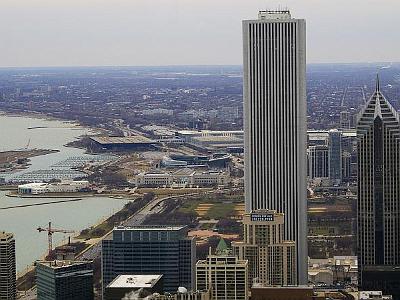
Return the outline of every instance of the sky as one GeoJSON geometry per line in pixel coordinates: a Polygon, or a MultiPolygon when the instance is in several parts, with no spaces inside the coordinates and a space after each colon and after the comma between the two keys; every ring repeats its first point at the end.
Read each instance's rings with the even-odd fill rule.
{"type": "Polygon", "coordinates": [[[242,41],[241,20],[257,18],[258,10],[283,8],[288,7],[291,11],[293,17],[307,19],[307,63],[324,63],[381,62],[400,61],[400,20],[399,16],[400,0],[284,0],[280,1],[256,0],[0,0],[0,67],[89,66],[136,66],[159,65],[237,65],[242,63],[242,41]]]}

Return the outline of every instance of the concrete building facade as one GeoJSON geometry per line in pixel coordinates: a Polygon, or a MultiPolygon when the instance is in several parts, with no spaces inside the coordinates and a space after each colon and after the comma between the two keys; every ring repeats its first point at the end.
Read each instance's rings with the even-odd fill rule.
{"type": "Polygon", "coordinates": [[[4,232],[0,232],[0,300],[12,300],[16,299],[16,270],[15,247],[15,240],[13,234],[4,232]]]}
{"type": "Polygon", "coordinates": [[[268,210],[259,210],[249,214],[245,214],[243,218],[244,234],[244,242],[232,242],[233,254],[240,259],[248,261],[248,282],[250,287],[254,284],[260,284],[263,286],[278,286],[297,285],[296,262],[296,245],[294,241],[288,241],[284,240],[284,214],[268,210]]]}
{"type": "Polygon", "coordinates": [[[207,290],[211,289],[212,299],[217,300],[244,300],[248,299],[247,271],[247,261],[238,259],[236,256],[222,255],[210,255],[207,256],[206,260],[199,260],[196,265],[196,290],[207,290]]]}
{"type": "Polygon", "coordinates": [[[271,209],[285,214],[285,238],[296,242],[297,260],[297,282],[307,284],[307,248],[306,171],[306,54],[306,27],[305,20],[292,18],[289,11],[261,11],[257,20],[248,20],[243,22],[244,76],[244,118],[245,140],[245,200],[247,213],[260,209],[271,209]]]}
{"type": "Polygon", "coordinates": [[[196,187],[198,186],[203,187],[220,185],[224,185],[230,183],[230,177],[228,173],[223,171],[196,171],[188,168],[186,169],[181,169],[174,172],[154,172],[142,173],[138,174],[135,178],[135,185],[139,187],[143,186],[156,187],[196,187]]]}

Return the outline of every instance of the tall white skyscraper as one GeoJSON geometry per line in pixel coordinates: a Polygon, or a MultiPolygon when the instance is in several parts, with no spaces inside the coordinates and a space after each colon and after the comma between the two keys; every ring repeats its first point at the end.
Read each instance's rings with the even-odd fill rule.
{"type": "Polygon", "coordinates": [[[298,280],[298,284],[307,284],[307,220],[306,197],[306,29],[305,20],[291,18],[290,11],[260,11],[258,20],[243,20],[244,78],[245,159],[245,190],[246,212],[269,209],[285,214],[285,239],[296,241],[296,255],[298,280]]]}

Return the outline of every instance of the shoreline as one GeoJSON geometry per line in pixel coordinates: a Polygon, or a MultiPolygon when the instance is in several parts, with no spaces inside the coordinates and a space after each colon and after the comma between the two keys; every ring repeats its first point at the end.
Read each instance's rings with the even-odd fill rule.
{"type": "MultiPolygon", "coordinates": [[[[35,260],[26,268],[18,272],[17,273],[17,281],[23,279],[23,277],[28,275],[36,269],[34,265],[36,261],[41,260],[46,260],[47,254],[49,253],[45,252],[35,260]]],[[[87,246],[83,250],[76,254],[76,258],[82,255],[91,248],[94,244],[89,244],[83,239],[78,238],[83,230],[88,228],[84,228],[80,229],[70,236],[72,243],[79,242],[87,244],[87,246]]],[[[107,220],[125,208],[123,207],[116,212],[113,212],[106,216],[101,217],[93,223],[90,227],[94,228],[102,224],[107,220]]],[[[103,195],[99,194],[94,196],[102,196],[114,200],[133,201],[137,199],[132,197],[134,195],[126,195],[122,198],[112,198],[107,195],[103,195]]],[[[54,249],[68,244],[68,238],[62,240],[58,243],[54,245],[54,249]]],[[[75,200],[76,201],[84,201],[85,199],[75,200]]],[[[30,289],[29,287],[26,291],[30,289]]],[[[58,203],[53,203],[56,204],[58,203]]],[[[18,290],[21,291],[23,290],[18,290]]]]}
{"type": "MultiPolygon", "coordinates": [[[[70,127],[72,130],[81,129],[85,129],[90,130],[92,134],[96,134],[103,133],[103,129],[91,126],[88,126],[80,124],[78,120],[72,120],[59,118],[49,115],[37,112],[28,112],[24,111],[14,112],[10,112],[2,110],[0,110],[0,116],[13,117],[20,117],[29,118],[47,121],[56,121],[61,122],[65,124],[74,125],[70,127]]],[[[82,136],[77,137],[81,139],[82,136]]]]}

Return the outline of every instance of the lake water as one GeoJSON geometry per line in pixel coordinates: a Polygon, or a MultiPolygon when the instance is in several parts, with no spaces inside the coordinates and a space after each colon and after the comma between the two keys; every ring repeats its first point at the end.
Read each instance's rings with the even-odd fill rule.
{"type": "MultiPolygon", "coordinates": [[[[89,197],[82,200],[82,201],[6,210],[0,210],[0,230],[14,233],[16,241],[17,271],[21,271],[45,253],[48,247],[47,236],[46,232],[40,233],[35,229],[39,226],[45,227],[51,221],[53,227],[58,228],[79,231],[94,224],[122,208],[126,201],[102,197],[89,197]]],[[[88,132],[86,129],[78,127],[74,124],[51,120],[45,120],[33,118],[0,115],[0,151],[14,150],[24,148],[29,144],[29,148],[52,149],[58,149],[60,152],[38,157],[32,158],[30,168],[19,173],[36,170],[45,169],[72,156],[84,156],[84,150],[66,147],[63,145],[88,132]],[[30,127],[44,127],[46,128],[28,129],[30,127]]],[[[0,191],[0,207],[4,207],[34,203],[55,201],[60,199],[39,198],[31,199],[6,197],[7,192],[0,191]]],[[[55,246],[69,235],[55,233],[52,238],[55,246]]]]}

